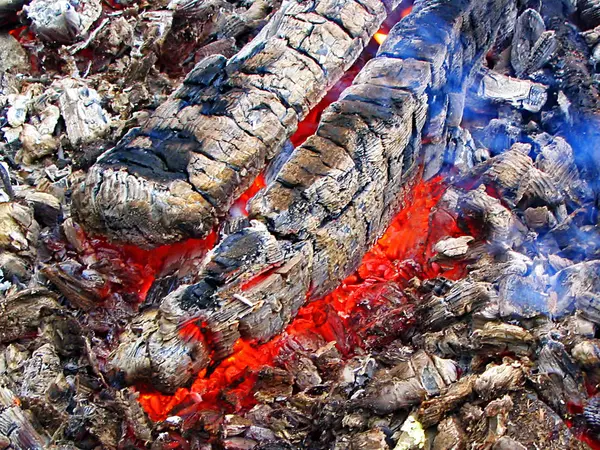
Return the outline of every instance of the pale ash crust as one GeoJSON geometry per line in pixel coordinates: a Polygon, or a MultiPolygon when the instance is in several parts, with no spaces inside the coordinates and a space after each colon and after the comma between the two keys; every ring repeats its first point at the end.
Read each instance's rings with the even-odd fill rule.
{"type": "Polygon", "coordinates": [[[207,58],[199,63],[169,100],[159,107],[142,128],[133,130],[112,149],[106,152],[89,171],[84,182],[75,190],[73,213],[89,232],[105,235],[113,240],[149,247],[175,242],[185,238],[206,236],[239,195],[246,190],[268,161],[279,152],[298,124],[353,63],[385,19],[388,10],[396,6],[396,0],[385,3],[379,0],[314,0],[284,2],[281,8],[255,38],[230,60],[218,55],[207,58]]]}
{"type": "Polygon", "coordinates": [[[418,2],[411,13],[392,30],[377,56],[365,66],[352,85],[323,114],[317,133],[294,151],[268,187],[251,201],[251,225],[226,237],[208,256],[199,275],[200,283],[181,288],[164,298],[156,315],[136,321],[131,330],[154,330],[153,341],[160,341],[184,355],[193,355],[193,365],[186,365],[183,357],[164,360],[165,367],[154,367],[151,376],[135,369],[134,356],[147,353],[147,340],[126,335],[114,355],[113,365],[130,383],[145,377],[164,392],[172,392],[185,381],[181,375],[231,354],[235,341],[240,338],[264,342],[276,335],[290,322],[304,302],[327,294],[356,269],[365,253],[382,234],[401,207],[422,162],[427,150],[420,145],[424,135],[433,140],[443,140],[462,112],[463,96],[488,49],[492,45],[505,13],[516,6],[511,0],[463,1],[418,2]],[[185,342],[168,331],[191,321],[201,322],[210,335],[209,352],[203,342],[185,342]],[[177,377],[166,377],[170,373],[178,373],[177,377]],[[211,358],[201,358],[210,352],[211,358]]]}

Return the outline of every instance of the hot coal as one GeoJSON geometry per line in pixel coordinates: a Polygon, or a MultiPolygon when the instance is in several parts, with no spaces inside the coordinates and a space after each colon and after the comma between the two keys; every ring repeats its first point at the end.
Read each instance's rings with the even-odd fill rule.
{"type": "MultiPolygon", "coordinates": [[[[390,227],[363,257],[347,258],[347,251],[367,252],[367,245],[345,245],[330,254],[349,263],[326,278],[327,283],[342,284],[327,296],[304,305],[306,285],[284,255],[321,227],[310,209],[281,208],[281,214],[256,214],[256,204],[276,192],[306,192],[327,206],[345,201],[343,189],[332,196],[329,184],[313,184],[341,167],[313,151],[335,115],[360,111],[360,117],[395,106],[395,96],[380,97],[363,109],[337,106],[364,101],[361,75],[345,97],[324,114],[318,108],[310,114],[326,120],[316,137],[306,138],[317,122],[308,122],[292,140],[299,148],[281,153],[207,240],[193,240],[149,252],[87,236],[71,217],[71,189],[84,178],[74,161],[88,165],[129,127],[142,123],[177,83],[163,76],[181,71],[166,68],[165,51],[192,29],[224,52],[248,40],[276,5],[184,4],[139,13],[123,3],[111,5],[123,13],[104,15],[91,27],[89,37],[67,48],[63,62],[51,61],[61,45],[46,47],[24,28],[13,33],[32,57],[33,71],[41,63],[52,76],[14,76],[28,68],[21,59],[1,77],[2,132],[10,145],[1,147],[11,189],[0,192],[5,213],[0,227],[2,332],[0,338],[0,444],[10,448],[419,448],[531,448],[546,440],[548,448],[593,448],[597,434],[595,386],[599,383],[597,261],[598,249],[595,152],[594,105],[596,31],[583,18],[594,17],[585,1],[566,11],[562,2],[529,3],[505,16],[509,23],[491,48],[483,68],[472,66],[473,89],[457,89],[455,76],[435,77],[430,86],[452,86],[428,99],[428,116],[421,144],[412,147],[415,164],[431,181],[416,180],[401,196],[405,208],[397,215],[389,208],[390,227]],[[237,309],[254,308],[260,313],[231,330],[193,319],[168,327],[156,320],[157,310],[177,316],[180,312],[161,301],[181,286],[183,310],[192,305],[230,322],[219,301],[227,297],[237,309]],[[146,381],[126,389],[133,376],[115,373],[112,359],[120,339],[139,342],[138,374],[146,381]],[[268,316],[252,294],[266,286],[279,293],[275,280],[300,292],[291,303],[269,301],[268,316]],[[217,351],[193,354],[182,371],[169,374],[156,369],[157,364],[190,357],[188,343],[217,351]],[[102,115],[111,116],[107,129],[97,135],[92,129],[102,115]],[[165,396],[154,389],[168,390],[186,379],[190,385],[165,396]],[[299,307],[294,320],[284,327],[291,308],[299,307]],[[240,290],[223,293],[233,278],[240,290]],[[127,90],[118,73],[127,66],[127,90]],[[72,103],[70,111],[59,99],[65,94],[72,103]],[[212,361],[196,375],[199,360],[212,361]],[[62,65],[66,78],[48,68],[62,65]]],[[[426,49],[441,27],[419,27],[419,51],[426,49]]],[[[343,229],[345,208],[329,208],[323,217],[343,229]]],[[[337,136],[369,137],[367,131],[345,129],[351,119],[342,120],[337,136]]],[[[316,283],[309,292],[313,298],[330,289],[316,283]]],[[[380,113],[377,132],[394,122],[380,113]]],[[[177,167],[182,161],[165,153],[165,163],[177,167]]],[[[434,7],[424,1],[414,12],[434,7]]],[[[470,34],[457,28],[463,43],[470,34]]],[[[395,77],[385,72],[385,87],[395,77]]],[[[386,177],[368,178],[372,186],[386,177]]],[[[310,261],[302,252],[298,264],[310,261]]]]}

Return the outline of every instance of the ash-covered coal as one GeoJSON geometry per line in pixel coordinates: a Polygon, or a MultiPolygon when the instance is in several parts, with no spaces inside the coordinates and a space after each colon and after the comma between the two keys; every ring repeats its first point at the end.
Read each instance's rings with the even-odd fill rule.
{"type": "MultiPolygon", "coordinates": [[[[597,61],[600,34],[593,1],[528,3],[529,8],[507,1],[506,26],[494,42],[478,12],[465,21],[443,1],[419,1],[410,15],[348,92],[325,114],[317,135],[296,149],[286,148],[208,237],[146,251],[88,234],[73,220],[71,195],[99,154],[108,149],[131,127],[142,125],[178,84],[183,73],[207,55],[234,56],[280,6],[266,2],[178,2],[143,5],[114,1],[88,14],[83,3],[54,15],[52,24],[35,15],[62,6],[36,0],[19,17],[20,2],[0,2],[0,19],[14,25],[4,38],[10,57],[0,59],[1,157],[3,186],[0,200],[0,448],[183,448],[222,449],[325,448],[341,449],[596,448],[600,433],[597,386],[600,381],[600,282],[597,189],[597,61]],[[428,83],[415,114],[396,114],[406,96],[381,95],[401,78],[401,88],[419,94],[420,79],[428,83]],[[483,40],[486,51],[470,54],[470,38],[483,40]],[[190,305],[210,312],[209,321],[187,313],[190,305]],[[355,158],[337,158],[350,143],[360,150],[355,158]],[[409,126],[409,147],[392,133],[409,126]],[[445,13],[421,25],[417,19],[433,12],[445,13]],[[384,199],[360,200],[370,188],[384,199]],[[402,49],[404,65],[387,65],[402,49]],[[367,171],[386,160],[386,173],[367,171]],[[444,33],[440,24],[455,20],[451,33],[444,33]],[[322,263],[328,270],[305,271],[322,263]],[[339,247],[327,244],[339,234],[339,247]],[[418,67],[436,68],[425,75],[418,67]],[[359,129],[357,116],[368,125],[359,129]]],[[[309,123],[292,142],[302,142],[316,122],[309,123]]],[[[166,163],[176,167],[180,160],[165,152],[166,163]]],[[[124,151],[119,158],[138,157],[124,151]]]]}

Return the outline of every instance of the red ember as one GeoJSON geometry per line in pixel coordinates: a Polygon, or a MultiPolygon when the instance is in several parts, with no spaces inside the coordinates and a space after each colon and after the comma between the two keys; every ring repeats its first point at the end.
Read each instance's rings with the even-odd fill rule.
{"type": "Polygon", "coordinates": [[[140,301],[144,300],[156,277],[168,261],[183,260],[207,251],[215,245],[217,234],[213,232],[203,239],[190,239],[170,245],[166,245],[150,250],[145,250],[133,245],[127,245],[117,246],[100,237],[89,238],[84,241],[87,248],[83,251],[84,255],[94,254],[97,259],[105,258],[120,266],[118,273],[126,273],[130,274],[124,281],[123,288],[128,292],[133,292],[137,294],[140,301]]]}
{"type": "MultiPolygon", "coordinates": [[[[401,285],[417,274],[430,277],[440,275],[440,268],[429,262],[433,245],[441,236],[456,236],[460,233],[455,223],[447,221],[448,227],[431,231],[429,221],[430,214],[444,192],[440,177],[426,182],[420,182],[411,192],[407,207],[398,214],[387,231],[370,252],[366,254],[356,273],[347,278],[341,286],[326,297],[305,305],[282,335],[265,344],[258,345],[242,340],[236,343],[234,354],[220,363],[211,374],[204,370],[189,389],[181,388],[173,395],[165,395],[154,392],[141,392],[140,402],[153,420],[163,420],[176,409],[178,414],[184,416],[192,411],[209,410],[236,412],[249,408],[255,404],[254,387],[259,369],[273,364],[284,341],[309,330],[321,336],[328,342],[334,341],[342,354],[347,357],[352,356],[357,349],[364,346],[361,336],[362,316],[366,313],[372,314],[374,309],[386,303],[386,299],[381,295],[384,288],[395,283],[401,285]]],[[[201,331],[190,327],[185,331],[200,338],[201,331]]],[[[400,311],[409,320],[409,312],[400,311]]],[[[397,323],[401,327],[407,324],[397,323]]]]}
{"type": "MultiPolygon", "coordinates": [[[[254,390],[258,372],[263,367],[273,365],[280,350],[285,342],[310,331],[320,336],[327,342],[335,342],[338,349],[345,357],[352,356],[356,350],[366,345],[363,339],[365,329],[380,325],[369,319],[378,308],[384,308],[388,317],[394,320],[391,338],[411,321],[410,310],[398,304],[391,304],[384,294],[388,287],[405,284],[417,274],[425,278],[439,275],[443,269],[430,261],[433,244],[443,237],[461,235],[455,222],[449,218],[438,222],[434,230],[429,224],[430,214],[445,191],[440,177],[426,182],[420,182],[414,187],[406,200],[408,206],[397,215],[384,235],[365,256],[361,265],[339,288],[324,298],[310,303],[301,308],[297,316],[281,335],[261,345],[238,339],[233,355],[224,360],[211,372],[204,370],[190,388],[181,388],[173,395],[142,391],[138,400],[153,420],[163,420],[170,414],[178,414],[184,417],[204,410],[238,412],[255,405],[254,390]]],[[[322,110],[336,100],[343,89],[349,85],[364,63],[374,55],[373,46],[369,46],[361,58],[348,72],[299,126],[297,132],[291,139],[294,145],[299,145],[316,130],[322,110]]],[[[246,214],[245,204],[265,183],[260,177],[251,188],[236,203],[234,207],[246,214]]],[[[203,339],[201,329],[191,324],[181,331],[189,337],[203,339]]],[[[452,278],[459,277],[461,271],[443,273],[452,278]]],[[[408,11],[402,11],[401,16],[407,15],[408,11]]],[[[390,28],[382,28],[383,33],[390,28]]]]}

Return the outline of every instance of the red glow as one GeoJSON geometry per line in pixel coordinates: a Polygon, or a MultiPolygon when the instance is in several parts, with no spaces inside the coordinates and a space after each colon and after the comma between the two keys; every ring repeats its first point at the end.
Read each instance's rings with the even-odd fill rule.
{"type": "MultiPolygon", "coordinates": [[[[84,247],[80,257],[90,265],[101,260],[104,266],[101,271],[110,277],[111,284],[107,285],[107,296],[116,290],[114,284],[121,285],[120,290],[137,294],[139,301],[143,301],[156,278],[167,264],[178,261],[184,261],[200,256],[215,246],[217,239],[217,233],[213,231],[206,237],[202,239],[189,239],[174,244],[161,246],[150,250],[146,250],[133,245],[116,245],[111,243],[103,237],[86,237],[82,229],[76,226],[80,241],[84,247]],[[118,279],[111,275],[118,272],[118,279]]],[[[249,199],[265,186],[264,178],[260,174],[249,189],[240,196],[236,203],[240,205],[242,210],[247,215],[245,206],[249,199]]]]}
{"type": "Polygon", "coordinates": [[[316,132],[322,113],[326,108],[338,99],[342,91],[349,87],[358,73],[367,62],[376,55],[379,46],[387,36],[392,27],[402,18],[406,17],[410,12],[412,8],[412,4],[402,8],[399,8],[388,16],[386,20],[365,49],[357,61],[327,93],[320,103],[316,105],[299,125],[297,131],[291,138],[292,144],[296,147],[300,145],[310,136],[316,132]]]}
{"type": "Polygon", "coordinates": [[[280,338],[278,337],[266,344],[255,346],[243,340],[238,340],[235,345],[233,355],[223,360],[215,370],[208,376],[206,369],[202,371],[190,388],[179,388],[174,395],[165,395],[153,392],[140,394],[139,401],[149,415],[154,420],[164,420],[173,409],[177,407],[177,413],[184,418],[199,410],[238,411],[248,408],[256,404],[251,392],[257,380],[259,370],[265,366],[271,365],[280,348],[280,338]]]}
{"type": "Polygon", "coordinates": [[[205,239],[190,239],[170,245],[166,245],[150,250],[145,250],[133,245],[117,246],[100,237],[94,237],[83,240],[85,248],[83,254],[95,260],[108,261],[114,270],[105,271],[109,276],[111,272],[119,273],[120,284],[129,292],[135,292],[138,296],[140,301],[144,300],[148,291],[167,260],[185,260],[197,254],[205,252],[216,244],[216,233],[212,232],[205,239]]]}
{"type": "MultiPolygon", "coordinates": [[[[460,234],[455,223],[447,220],[445,229],[440,228],[430,233],[429,215],[445,190],[439,178],[430,181],[418,183],[407,200],[408,206],[397,215],[385,234],[365,256],[361,265],[355,273],[346,279],[340,287],[324,298],[310,303],[301,308],[297,316],[281,335],[265,344],[258,345],[242,340],[237,341],[233,355],[221,362],[211,374],[204,370],[189,389],[181,388],[173,395],[165,395],[154,392],[143,392],[140,396],[140,403],[153,420],[164,420],[170,413],[190,418],[200,411],[239,412],[255,405],[254,390],[260,368],[273,365],[280,350],[288,340],[310,333],[318,334],[327,342],[334,342],[344,357],[352,356],[358,348],[374,345],[381,341],[365,341],[364,337],[370,334],[366,332],[376,326],[377,310],[382,309],[381,317],[391,317],[398,330],[391,330],[391,338],[412,322],[411,310],[401,302],[391,303],[384,293],[392,285],[404,285],[417,274],[422,277],[439,275],[439,268],[429,262],[432,247],[440,236],[456,236],[460,234]]],[[[196,336],[198,329],[186,330],[196,336]]]]}
{"type": "MultiPolygon", "coordinates": [[[[589,428],[585,423],[579,422],[570,419],[566,419],[565,423],[575,437],[589,446],[593,450],[600,450],[600,442],[595,434],[589,428]]],[[[574,416],[582,416],[585,407],[579,402],[567,402],[567,413],[574,416]]]]}
{"type": "Polygon", "coordinates": [[[236,213],[248,216],[247,205],[249,200],[257,193],[266,186],[266,183],[263,175],[259,174],[252,184],[233,204],[230,210],[233,216],[236,213]]]}
{"type": "Polygon", "coordinates": [[[19,41],[21,44],[25,45],[35,41],[35,34],[30,30],[28,26],[24,25],[17,28],[10,30],[9,34],[19,41]]]}
{"type": "Polygon", "coordinates": [[[586,425],[582,424],[576,424],[572,419],[566,419],[565,423],[575,438],[583,442],[588,445],[590,449],[595,450],[600,450],[600,442],[597,437],[586,425]]]}
{"type": "Polygon", "coordinates": [[[373,37],[376,42],[380,45],[384,42],[388,35],[387,33],[379,32],[377,32],[373,37]]]}
{"type": "Polygon", "coordinates": [[[259,273],[241,285],[241,290],[246,291],[259,284],[270,276],[277,267],[278,266],[274,265],[269,267],[265,270],[259,273]]]}
{"type": "Polygon", "coordinates": [[[375,51],[362,53],[363,55],[342,77],[328,92],[318,105],[310,111],[303,121],[299,123],[297,130],[290,139],[295,148],[305,142],[305,140],[316,132],[323,111],[330,105],[337,100],[342,92],[351,85],[354,79],[364,64],[375,55],[375,51]]]}

